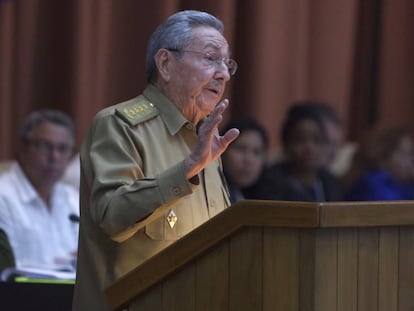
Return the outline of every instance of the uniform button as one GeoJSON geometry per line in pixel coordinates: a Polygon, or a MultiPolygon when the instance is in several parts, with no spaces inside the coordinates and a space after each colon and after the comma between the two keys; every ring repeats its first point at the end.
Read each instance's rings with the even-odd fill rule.
{"type": "Polygon", "coordinates": [[[210,207],[213,208],[217,205],[216,204],[215,201],[211,201],[210,203],[210,207]]]}
{"type": "Polygon", "coordinates": [[[189,123],[187,123],[186,126],[187,129],[192,130],[193,129],[193,125],[189,123]]]}
{"type": "Polygon", "coordinates": [[[180,187],[173,187],[172,190],[173,194],[177,196],[178,195],[182,192],[181,191],[180,187]]]}

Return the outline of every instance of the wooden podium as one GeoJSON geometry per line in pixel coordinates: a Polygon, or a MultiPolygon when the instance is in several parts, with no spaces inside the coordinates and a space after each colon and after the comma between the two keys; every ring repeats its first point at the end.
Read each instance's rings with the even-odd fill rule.
{"type": "Polygon", "coordinates": [[[216,310],[253,311],[261,310],[300,311],[410,311],[414,310],[414,201],[312,203],[276,201],[240,201],[130,272],[106,290],[106,295],[112,309],[119,310],[127,306],[132,310],[171,311],[201,310],[210,311],[216,310]]]}

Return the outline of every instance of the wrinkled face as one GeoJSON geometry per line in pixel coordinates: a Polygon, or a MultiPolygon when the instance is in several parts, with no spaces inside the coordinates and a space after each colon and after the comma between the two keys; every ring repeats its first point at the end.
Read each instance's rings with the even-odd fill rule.
{"type": "Polygon", "coordinates": [[[412,139],[408,136],[401,137],[401,139],[396,149],[389,158],[387,162],[386,167],[394,178],[400,182],[404,182],[412,180],[414,171],[414,148],[412,139]]]}
{"type": "Polygon", "coordinates": [[[247,130],[242,132],[238,138],[231,144],[229,146],[223,155],[223,166],[227,176],[233,185],[241,189],[248,187],[254,184],[260,175],[266,160],[265,147],[261,136],[257,131],[247,130]]]}
{"type": "Polygon", "coordinates": [[[226,40],[218,31],[210,27],[198,27],[193,29],[193,38],[191,42],[184,50],[181,57],[176,57],[172,58],[171,73],[169,82],[169,96],[182,112],[186,118],[196,124],[203,118],[209,114],[220,100],[224,92],[226,83],[230,78],[229,72],[224,62],[216,63],[214,65],[208,64],[208,57],[229,58],[229,48],[226,40]]]}
{"type": "Polygon", "coordinates": [[[321,167],[325,155],[326,139],[323,130],[318,123],[311,119],[303,119],[295,125],[290,134],[286,148],[286,152],[297,169],[304,172],[310,172],[315,171],[321,167]]]}
{"type": "Polygon", "coordinates": [[[25,172],[34,185],[41,185],[52,184],[60,179],[71,157],[74,145],[74,140],[69,130],[62,126],[48,122],[44,122],[34,127],[29,136],[29,139],[24,144],[20,153],[20,161],[25,172]]]}

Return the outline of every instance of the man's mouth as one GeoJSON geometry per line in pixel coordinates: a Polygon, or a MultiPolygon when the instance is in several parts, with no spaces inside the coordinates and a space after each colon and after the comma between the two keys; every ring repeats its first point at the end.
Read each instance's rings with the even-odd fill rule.
{"type": "Polygon", "coordinates": [[[219,93],[221,92],[217,89],[213,88],[208,88],[209,91],[217,95],[221,94],[219,93]]]}

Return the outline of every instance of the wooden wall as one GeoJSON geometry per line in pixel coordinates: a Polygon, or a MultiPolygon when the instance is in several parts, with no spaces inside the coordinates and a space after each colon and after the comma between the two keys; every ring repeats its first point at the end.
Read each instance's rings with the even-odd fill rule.
{"type": "Polygon", "coordinates": [[[382,202],[315,204],[307,206],[300,203],[297,207],[278,202],[273,210],[283,210],[290,214],[297,211],[297,221],[281,221],[283,212],[275,212],[279,217],[271,217],[272,209],[250,209],[245,206],[234,207],[191,233],[186,241],[179,241],[162,254],[142,265],[124,281],[123,288],[129,288],[141,280],[139,296],[130,306],[130,310],[179,311],[193,310],[254,311],[261,310],[288,311],[414,311],[414,213],[413,202],[382,202]],[[179,267],[174,273],[166,273],[164,277],[146,288],[142,285],[160,272],[167,271],[167,265],[179,267]],[[226,217],[244,224],[249,215],[264,215],[261,221],[252,216],[252,223],[237,227],[225,221],[226,217]],[[204,249],[185,263],[182,256],[192,257],[193,249],[204,249]],[[221,233],[222,239],[214,237],[227,227],[231,228],[229,235],[221,233]],[[312,225],[312,210],[316,211],[317,226],[312,225]],[[204,239],[198,246],[193,241],[204,239]],[[218,242],[210,246],[210,239],[218,242]],[[300,218],[302,212],[309,216],[300,218]]]}
{"type": "Polygon", "coordinates": [[[214,249],[145,294],[142,299],[131,305],[131,310],[181,310],[219,310],[326,311],[405,311],[414,310],[414,227],[409,227],[300,229],[262,228],[249,227],[239,232],[233,237],[217,245],[214,249]]]}

